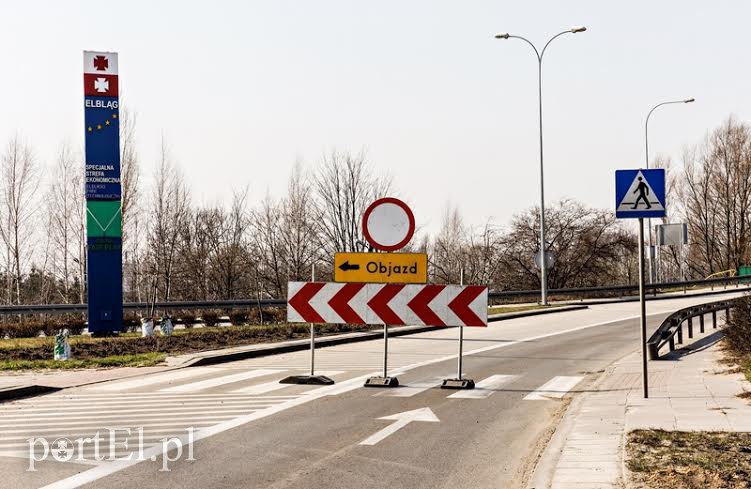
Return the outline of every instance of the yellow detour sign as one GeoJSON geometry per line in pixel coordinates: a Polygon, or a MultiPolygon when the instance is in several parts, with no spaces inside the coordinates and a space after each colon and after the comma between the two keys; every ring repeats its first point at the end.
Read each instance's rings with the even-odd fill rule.
{"type": "Polygon", "coordinates": [[[338,282],[391,283],[427,283],[427,255],[422,253],[335,253],[334,280],[338,282]]]}

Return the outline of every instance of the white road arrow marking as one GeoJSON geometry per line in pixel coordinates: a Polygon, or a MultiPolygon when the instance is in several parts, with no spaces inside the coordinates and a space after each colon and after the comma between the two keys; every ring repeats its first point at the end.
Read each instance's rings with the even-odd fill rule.
{"type": "Polygon", "coordinates": [[[362,441],[359,445],[367,445],[371,446],[376,444],[405,426],[414,421],[429,422],[441,422],[429,407],[427,407],[379,418],[381,420],[394,420],[395,422],[362,441]]]}

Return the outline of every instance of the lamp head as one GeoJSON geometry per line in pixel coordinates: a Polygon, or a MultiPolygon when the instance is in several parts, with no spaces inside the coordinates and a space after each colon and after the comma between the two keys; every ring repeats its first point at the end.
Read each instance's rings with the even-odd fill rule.
{"type": "Polygon", "coordinates": [[[691,103],[695,101],[695,98],[692,97],[692,98],[687,99],[682,102],[686,103],[691,103]]]}
{"type": "Polygon", "coordinates": [[[572,27],[570,30],[571,33],[579,33],[584,32],[588,29],[584,26],[575,26],[577,27],[572,27]]]}
{"type": "Polygon", "coordinates": [[[510,37],[509,33],[497,33],[494,37],[497,39],[507,39],[510,37]]]}

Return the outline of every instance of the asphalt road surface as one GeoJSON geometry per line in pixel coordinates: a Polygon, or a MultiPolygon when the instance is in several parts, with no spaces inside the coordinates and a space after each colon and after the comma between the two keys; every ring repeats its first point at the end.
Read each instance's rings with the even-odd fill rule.
{"type": "MultiPolygon", "coordinates": [[[[337,381],[333,386],[279,385],[279,379],[309,370],[309,352],[297,352],[206,367],[197,367],[109,382],[0,405],[0,472],[4,477],[1,487],[194,488],[521,488],[572,396],[585,392],[609,364],[638,348],[638,303],[625,303],[493,323],[487,328],[465,328],[464,373],[479,385],[472,391],[440,390],[440,379],[455,377],[458,328],[389,339],[389,370],[403,385],[392,389],[363,387],[364,379],[382,370],[383,341],[371,341],[321,349],[316,352],[317,373],[325,373],[337,381]]],[[[649,328],[652,332],[670,311],[723,297],[660,300],[648,304],[649,328]]]]}

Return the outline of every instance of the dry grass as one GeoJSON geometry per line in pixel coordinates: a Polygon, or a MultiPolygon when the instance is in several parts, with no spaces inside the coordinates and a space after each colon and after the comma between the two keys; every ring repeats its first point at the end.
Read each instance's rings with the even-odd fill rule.
{"type": "Polygon", "coordinates": [[[627,463],[634,482],[642,487],[657,489],[741,489],[751,487],[751,433],[703,432],[671,432],[660,430],[638,430],[629,433],[627,449],[628,459],[627,463]]]}

